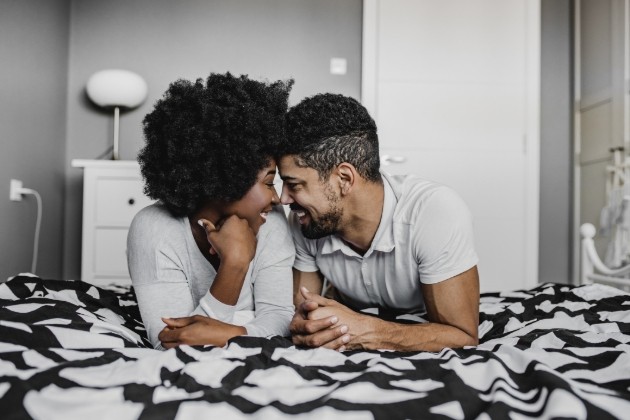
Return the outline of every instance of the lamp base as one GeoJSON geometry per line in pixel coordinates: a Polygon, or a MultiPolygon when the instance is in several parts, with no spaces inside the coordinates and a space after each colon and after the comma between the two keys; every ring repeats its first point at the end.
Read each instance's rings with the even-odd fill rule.
{"type": "Polygon", "coordinates": [[[119,112],[119,107],[115,107],[114,110],[114,136],[113,149],[112,160],[120,160],[119,149],[119,116],[120,110],[119,112]]]}

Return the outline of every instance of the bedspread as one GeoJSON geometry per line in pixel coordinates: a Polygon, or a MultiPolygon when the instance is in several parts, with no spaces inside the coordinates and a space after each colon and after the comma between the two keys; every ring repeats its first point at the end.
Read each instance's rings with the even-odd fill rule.
{"type": "MultiPolygon", "coordinates": [[[[325,349],[300,349],[283,337],[258,338],[238,336],[223,347],[183,346],[165,351],[153,350],[146,339],[132,288],[101,288],[79,281],[52,280],[20,275],[0,285],[0,418],[72,419],[201,418],[239,419],[244,418],[360,419],[491,418],[630,418],[630,295],[608,286],[592,285],[579,287],[546,283],[530,290],[482,294],[480,305],[479,346],[435,352],[349,351],[342,353],[325,349]]],[[[399,322],[422,322],[415,314],[400,316],[399,322]]]]}

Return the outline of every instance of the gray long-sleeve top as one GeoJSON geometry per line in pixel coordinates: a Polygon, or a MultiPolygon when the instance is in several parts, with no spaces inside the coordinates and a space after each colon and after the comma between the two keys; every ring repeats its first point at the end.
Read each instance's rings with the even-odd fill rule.
{"type": "Polygon", "coordinates": [[[274,335],[288,336],[288,327],[294,312],[292,300],[292,266],[295,256],[294,245],[288,229],[286,218],[280,207],[270,213],[258,232],[256,253],[249,267],[237,304],[233,306],[218,301],[209,291],[216,274],[214,267],[205,259],[194,240],[188,217],[173,217],[165,207],[159,204],[153,204],[140,211],[132,221],[127,240],[128,264],[140,311],[149,339],[156,348],[162,348],[158,335],[165,325],[160,317],[181,317],[200,314],[225,322],[245,326],[248,335],[266,337],[274,335]]]}

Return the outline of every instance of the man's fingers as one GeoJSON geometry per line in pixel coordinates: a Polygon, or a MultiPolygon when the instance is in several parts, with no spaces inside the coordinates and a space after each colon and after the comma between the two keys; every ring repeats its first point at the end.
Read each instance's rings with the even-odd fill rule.
{"type": "Polygon", "coordinates": [[[334,340],[329,342],[323,346],[322,347],[334,350],[343,351],[346,349],[346,345],[350,340],[351,338],[349,334],[345,334],[334,340]]]}
{"type": "Polygon", "coordinates": [[[346,325],[338,327],[326,329],[313,334],[303,335],[299,334],[293,335],[292,340],[295,345],[309,347],[313,348],[317,347],[321,347],[333,349],[338,349],[350,341],[350,337],[347,333],[349,328],[346,325]]]}
{"type": "Polygon", "coordinates": [[[310,335],[329,328],[334,325],[338,322],[338,318],[335,316],[331,316],[329,317],[316,320],[306,320],[294,319],[291,323],[289,327],[292,334],[305,335],[310,335]]]}
{"type": "Polygon", "coordinates": [[[319,306],[317,303],[311,300],[305,300],[307,301],[303,301],[300,305],[300,311],[302,315],[306,317],[307,313],[312,311],[318,308],[319,306]]]}
{"type": "Polygon", "coordinates": [[[329,304],[329,299],[327,299],[315,293],[310,292],[306,287],[302,286],[300,289],[300,291],[305,300],[314,302],[319,305],[325,305],[329,304]]]}

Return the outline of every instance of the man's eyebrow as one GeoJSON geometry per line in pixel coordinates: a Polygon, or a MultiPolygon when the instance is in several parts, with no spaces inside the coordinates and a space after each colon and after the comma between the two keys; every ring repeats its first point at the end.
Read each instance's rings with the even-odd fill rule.
{"type": "Polygon", "coordinates": [[[298,178],[291,176],[286,176],[280,175],[281,179],[284,181],[290,181],[299,180],[298,178]]]}

